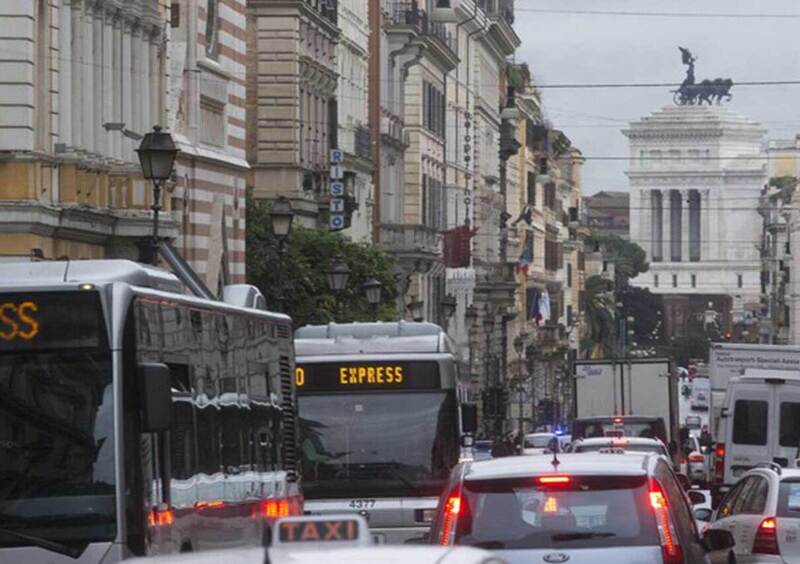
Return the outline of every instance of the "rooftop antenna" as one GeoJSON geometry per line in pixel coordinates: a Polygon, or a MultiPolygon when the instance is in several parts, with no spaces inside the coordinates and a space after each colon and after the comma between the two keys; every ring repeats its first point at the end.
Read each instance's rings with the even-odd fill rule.
{"type": "Polygon", "coordinates": [[[555,471],[557,471],[560,464],[560,462],[557,456],[557,448],[553,448],[552,451],[553,455],[552,464],[554,468],[555,471]]]}

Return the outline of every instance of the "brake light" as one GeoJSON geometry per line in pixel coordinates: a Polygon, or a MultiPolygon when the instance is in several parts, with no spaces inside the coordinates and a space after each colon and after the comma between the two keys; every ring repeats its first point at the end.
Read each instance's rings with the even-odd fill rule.
{"type": "Polygon", "coordinates": [[[154,528],[168,526],[174,524],[175,516],[174,518],[174,513],[171,509],[165,508],[159,509],[154,507],[148,515],[148,523],[150,527],[154,528]]]}
{"type": "Polygon", "coordinates": [[[612,420],[614,424],[618,425],[623,423],[623,419],[620,417],[614,417],[612,420]]]}
{"type": "Polygon", "coordinates": [[[224,507],[224,501],[199,501],[195,503],[195,509],[216,508],[220,508],[224,507]]]}
{"type": "Polygon", "coordinates": [[[664,564],[684,564],[682,549],[676,536],[675,529],[669,509],[668,501],[660,484],[656,480],[651,480],[649,490],[649,499],[651,507],[654,511],[661,544],[663,560],[664,564]]]}
{"type": "Polygon", "coordinates": [[[260,516],[269,519],[276,519],[291,516],[289,500],[285,498],[280,499],[270,499],[261,501],[260,506],[260,516]]]}
{"type": "Polygon", "coordinates": [[[563,484],[570,483],[571,479],[569,476],[542,476],[538,478],[538,482],[543,485],[558,484],[563,484]]]}
{"type": "Polygon", "coordinates": [[[440,541],[440,545],[447,546],[453,544],[459,515],[461,511],[462,503],[461,497],[456,493],[448,497],[444,507],[444,516],[440,541]]]}
{"type": "Polygon", "coordinates": [[[757,554],[780,555],[780,551],[777,539],[777,521],[774,517],[764,518],[759,526],[754,541],[752,550],[753,554],[757,554]]]}
{"type": "Polygon", "coordinates": [[[715,460],[714,462],[715,476],[718,482],[722,483],[724,480],[724,467],[725,451],[725,447],[724,443],[717,443],[715,450],[715,460]]]}

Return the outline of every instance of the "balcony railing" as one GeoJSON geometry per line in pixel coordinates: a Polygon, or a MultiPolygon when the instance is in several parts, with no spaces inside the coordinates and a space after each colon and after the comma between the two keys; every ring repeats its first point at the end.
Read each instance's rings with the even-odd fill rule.
{"type": "Polygon", "coordinates": [[[478,5],[483,9],[490,18],[502,18],[509,26],[514,24],[514,0],[477,0],[478,5]]]}
{"type": "Polygon", "coordinates": [[[338,15],[337,17],[338,10],[337,6],[338,0],[306,0],[306,3],[316,10],[320,12],[321,15],[335,25],[338,25],[338,15]]]}
{"type": "Polygon", "coordinates": [[[411,26],[416,30],[418,34],[437,38],[449,49],[455,54],[459,53],[456,38],[447,29],[445,23],[432,21],[427,13],[419,9],[416,2],[402,1],[398,1],[391,4],[391,12],[389,15],[390,22],[395,25],[400,25],[411,26]]]}
{"type": "Polygon", "coordinates": [[[395,254],[415,254],[440,255],[440,236],[438,230],[419,224],[393,224],[383,223],[380,229],[380,238],[381,244],[386,251],[395,254]]]}

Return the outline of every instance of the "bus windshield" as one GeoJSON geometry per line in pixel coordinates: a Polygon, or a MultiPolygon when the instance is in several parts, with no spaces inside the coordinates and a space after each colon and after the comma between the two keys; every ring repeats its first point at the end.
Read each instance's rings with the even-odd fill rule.
{"type": "Polygon", "coordinates": [[[301,448],[304,482],[303,487],[306,498],[369,496],[425,496],[438,495],[453,466],[457,463],[459,452],[456,402],[454,392],[442,390],[433,392],[381,392],[344,394],[302,395],[298,398],[300,414],[301,448]]]}
{"type": "Polygon", "coordinates": [[[38,297],[35,301],[0,295],[0,428],[0,547],[33,546],[48,548],[68,547],[80,553],[89,542],[114,540],[116,531],[112,367],[99,301],[95,294],[71,292],[69,298],[56,294],[38,297]],[[36,307],[23,308],[21,317],[19,304],[34,303],[36,307]],[[16,333],[25,333],[18,344],[16,333]],[[61,331],[52,328],[58,322],[61,331]]]}

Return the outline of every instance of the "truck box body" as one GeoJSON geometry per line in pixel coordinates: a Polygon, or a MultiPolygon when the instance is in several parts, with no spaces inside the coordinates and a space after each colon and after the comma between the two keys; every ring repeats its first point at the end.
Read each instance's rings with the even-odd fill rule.
{"type": "Polygon", "coordinates": [[[660,416],[668,430],[670,439],[677,440],[679,420],[678,413],[678,391],[676,379],[672,377],[672,367],[671,360],[666,358],[648,358],[642,359],[575,361],[575,418],[620,415],[660,416]]]}

